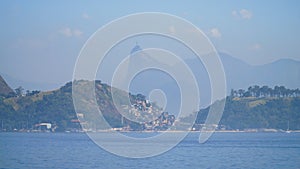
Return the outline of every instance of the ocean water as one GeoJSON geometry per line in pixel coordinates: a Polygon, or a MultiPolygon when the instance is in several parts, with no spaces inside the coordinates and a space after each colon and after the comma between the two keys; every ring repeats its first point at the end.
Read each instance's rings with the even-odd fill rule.
{"type": "MultiPolygon", "coordinates": [[[[98,169],[96,168],[111,169],[125,168],[132,169],[143,169],[170,168],[174,169],[189,168],[253,168],[280,168],[285,169],[300,168],[300,133],[216,133],[204,144],[198,144],[199,133],[191,133],[179,144],[174,148],[167,152],[158,156],[141,159],[132,159],[117,156],[106,151],[99,147],[84,133],[0,133],[0,168],[21,168],[29,169],[40,168],[87,169],[98,169]]],[[[132,133],[133,135],[146,137],[152,133],[132,133]]]]}

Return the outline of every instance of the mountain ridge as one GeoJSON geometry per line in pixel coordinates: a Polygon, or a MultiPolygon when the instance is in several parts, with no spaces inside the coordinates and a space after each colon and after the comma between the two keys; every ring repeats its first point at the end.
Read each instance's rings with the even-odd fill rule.
{"type": "Polygon", "coordinates": [[[14,92],[2,77],[0,74],[0,96],[4,97],[8,97],[16,95],[15,94],[14,92]]]}
{"type": "MultiPolygon", "coordinates": [[[[256,84],[255,82],[260,82],[262,86],[264,82],[265,85],[271,86],[280,85],[284,83],[278,79],[283,77],[279,77],[277,80],[269,81],[258,80],[254,79],[253,82],[251,80],[246,80],[243,84],[236,82],[233,78],[239,79],[244,76],[255,76],[253,75],[258,74],[256,69],[260,69],[259,73],[266,70],[264,69],[271,69],[271,71],[278,69],[288,69],[293,68],[294,72],[298,72],[295,75],[286,77],[284,78],[286,79],[284,85],[289,88],[295,88],[299,87],[300,81],[300,61],[292,59],[287,58],[281,59],[276,60],[272,62],[259,65],[253,65],[249,64],[244,61],[237,58],[225,52],[219,52],[219,55],[225,69],[225,73],[228,77],[227,76],[227,81],[232,81],[235,83],[228,84],[228,90],[235,88],[241,88],[256,84]],[[234,71],[238,71],[238,73],[234,73],[234,71]],[[255,73],[248,73],[252,71],[255,73]]],[[[21,80],[9,75],[2,72],[2,76],[5,78],[7,83],[14,89],[20,86],[26,89],[33,90],[52,90],[60,87],[64,83],[39,83],[21,80]]],[[[196,60],[190,59],[184,60],[189,63],[192,63],[196,60]]],[[[283,70],[281,71],[292,72],[289,70],[283,70]]],[[[70,81],[70,79],[65,81],[70,81]]]]}

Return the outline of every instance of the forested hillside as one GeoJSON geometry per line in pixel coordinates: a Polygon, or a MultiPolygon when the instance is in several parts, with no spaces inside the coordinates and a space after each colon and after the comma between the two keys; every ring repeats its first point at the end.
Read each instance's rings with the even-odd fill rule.
{"type": "MultiPolygon", "coordinates": [[[[18,131],[23,130],[25,131],[38,129],[40,123],[48,123],[52,125],[53,131],[76,131],[81,130],[80,121],[82,125],[83,123],[86,130],[95,130],[102,129],[101,126],[97,120],[97,112],[75,112],[72,97],[72,82],[69,82],[59,89],[52,91],[45,92],[35,91],[27,91],[26,94],[16,94],[12,96],[0,98],[0,113],[1,131],[18,131]]],[[[140,94],[136,95],[129,94],[123,91],[117,89],[113,92],[118,92],[120,98],[129,96],[131,104],[126,106],[126,110],[134,121],[129,120],[121,115],[115,106],[112,100],[111,87],[97,80],[94,82],[81,80],[74,83],[80,84],[81,92],[83,95],[85,92],[85,85],[91,84],[95,85],[95,91],[97,103],[105,119],[110,125],[113,128],[120,128],[125,127],[132,130],[143,130],[146,125],[133,122],[146,117],[150,122],[157,121],[156,125],[156,129],[165,129],[166,125],[163,123],[159,123],[165,120],[163,115],[167,115],[170,118],[175,119],[167,113],[163,113],[154,103],[150,103],[146,98],[146,97],[140,94]]],[[[83,106],[88,110],[91,105],[89,100],[85,100],[86,104],[83,106]]]]}
{"type": "MultiPolygon", "coordinates": [[[[27,91],[24,94],[21,87],[17,88],[15,92],[8,86],[1,77],[0,90],[1,88],[0,105],[0,113],[1,131],[29,131],[37,129],[40,123],[46,123],[52,124],[53,131],[77,131],[82,129],[80,123],[85,124],[86,130],[96,130],[101,129],[101,125],[97,124],[96,118],[97,114],[81,112],[75,112],[72,97],[72,83],[70,82],[56,90],[43,92],[37,91],[27,91]]],[[[267,86],[259,86],[255,85],[250,87],[246,90],[240,89],[231,91],[231,95],[227,97],[224,112],[221,120],[219,124],[219,129],[259,129],[263,128],[287,130],[288,128],[292,130],[300,130],[300,97],[299,89],[287,89],[283,86],[276,86],[272,89],[267,86]]],[[[113,103],[111,93],[113,88],[99,81],[92,82],[86,81],[76,81],[82,85],[82,94],[84,94],[84,85],[90,83],[95,84],[97,103],[105,118],[113,128],[125,128],[128,130],[165,130],[175,121],[175,117],[172,113],[162,112],[156,105],[149,102],[142,94],[134,95],[116,89],[121,97],[129,95],[130,99],[130,105],[123,105],[124,109],[134,121],[146,121],[143,124],[131,121],[121,115],[118,111],[113,103]]],[[[195,128],[199,128],[205,121],[209,108],[199,110],[195,124],[195,128]]],[[[90,102],[86,100],[86,107],[90,107],[90,102]]],[[[179,122],[185,120],[179,118],[179,122]]],[[[119,102],[124,102],[120,99],[119,102]]]]}
{"type": "MultiPolygon", "coordinates": [[[[255,87],[250,87],[248,91],[242,90],[237,91],[233,90],[231,96],[227,97],[224,111],[221,120],[219,124],[219,128],[230,129],[237,129],[241,130],[250,129],[263,129],[300,130],[300,99],[298,89],[296,90],[285,89],[284,87],[275,87],[275,89],[269,90],[265,92],[261,91],[259,86],[255,87]],[[277,89],[283,89],[281,90],[275,90],[277,89]]],[[[196,124],[203,124],[205,120],[210,107],[199,111],[197,117],[196,124]]]]}

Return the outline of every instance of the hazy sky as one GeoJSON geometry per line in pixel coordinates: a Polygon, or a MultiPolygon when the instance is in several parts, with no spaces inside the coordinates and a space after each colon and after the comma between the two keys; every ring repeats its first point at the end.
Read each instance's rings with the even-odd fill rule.
{"type": "Polygon", "coordinates": [[[205,32],[219,51],[225,52],[250,64],[255,65],[263,64],[272,62],[281,58],[288,58],[300,60],[300,40],[299,36],[300,24],[300,1],[296,0],[278,1],[273,0],[267,1],[262,1],[258,0],[254,1],[221,1],[214,0],[204,1],[187,1],[189,2],[171,0],[161,1],[155,0],[144,2],[136,0],[128,1],[73,1],[31,1],[7,1],[0,1],[0,19],[1,23],[0,40],[0,72],[21,80],[29,79],[34,82],[61,83],[71,80],[74,66],[76,59],[81,48],[87,39],[98,29],[105,24],[122,16],[138,12],[163,12],[172,14],[187,19],[205,32]]]}

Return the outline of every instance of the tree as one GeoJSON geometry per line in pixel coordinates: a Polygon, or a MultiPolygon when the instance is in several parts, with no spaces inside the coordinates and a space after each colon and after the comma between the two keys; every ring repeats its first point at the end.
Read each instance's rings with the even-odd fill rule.
{"type": "Polygon", "coordinates": [[[253,86],[253,92],[255,97],[260,97],[260,87],[258,85],[254,85],[256,86],[253,86]]]}
{"type": "Polygon", "coordinates": [[[247,90],[244,94],[244,97],[250,97],[251,95],[252,94],[248,91],[247,90]]]}
{"type": "Polygon", "coordinates": [[[231,91],[230,96],[233,97],[234,97],[234,92],[235,92],[232,88],[231,91]]]}
{"type": "Polygon", "coordinates": [[[238,93],[239,97],[244,97],[245,91],[246,90],[240,89],[239,88],[238,93]]]}
{"type": "Polygon", "coordinates": [[[296,98],[298,96],[300,96],[300,90],[297,88],[295,91],[296,98]]]}
{"type": "Polygon", "coordinates": [[[285,91],[287,91],[285,87],[284,86],[280,86],[279,88],[280,96],[285,97],[287,96],[287,92],[285,91]]]}
{"type": "Polygon", "coordinates": [[[253,89],[251,85],[248,89],[249,94],[250,96],[254,96],[253,89]]]}
{"type": "Polygon", "coordinates": [[[41,92],[38,90],[34,90],[32,91],[26,90],[26,96],[32,96],[37,94],[41,92]]]}
{"type": "Polygon", "coordinates": [[[268,97],[270,94],[269,87],[267,86],[262,86],[260,89],[261,96],[262,94],[264,97],[268,97]]]}
{"type": "Polygon", "coordinates": [[[30,90],[26,90],[26,94],[24,95],[29,96],[30,96],[30,90]]]}
{"type": "Polygon", "coordinates": [[[19,97],[23,95],[24,88],[20,86],[19,87],[15,89],[15,90],[17,97],[19,97]]]}

